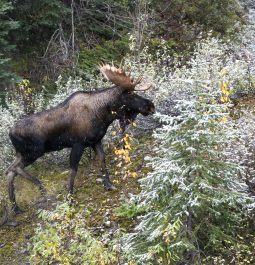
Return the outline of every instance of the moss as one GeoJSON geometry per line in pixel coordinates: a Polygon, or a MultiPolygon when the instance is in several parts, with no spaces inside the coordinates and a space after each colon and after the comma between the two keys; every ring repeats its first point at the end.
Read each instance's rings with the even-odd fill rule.
{"type": "Polygon", "coordinates": [[[27,243],[27,239],[33,234],[35,223],[35,217],[30,209],[25,212],[25,213],[16,217],[16,221],[20,224],[16,227],[3,227],[0,231],[0,243],[3,247],[0,248],[0,264],[9,265],[21,264],[23,262],[27,260],[26,254],[27,243]]]}

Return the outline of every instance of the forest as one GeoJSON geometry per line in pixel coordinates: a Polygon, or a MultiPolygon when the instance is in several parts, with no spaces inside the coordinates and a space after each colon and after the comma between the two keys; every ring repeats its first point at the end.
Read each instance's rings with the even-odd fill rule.
{"type": "Polygon", "coordinates": [[[255,28],[255,2],[251,0],[25,0],[0,0],[0,265],[230,265],[255,264],[255,28]]]}

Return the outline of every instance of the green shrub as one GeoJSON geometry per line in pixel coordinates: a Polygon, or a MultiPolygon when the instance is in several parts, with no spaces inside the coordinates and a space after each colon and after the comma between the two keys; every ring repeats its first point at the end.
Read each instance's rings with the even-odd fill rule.
{"type": "Polygon", "coordinates": [[[129,218],[133,218],[145,212],[146,212],[146,207],[138,207],[136,204],[132,203],[134,204],[127,203],[123,203],[122,205],[115,210],[116,215],[120,217],[129,218]]]}
{"type": "Polygon", "coordinates": [[[33,237],[30,247],[30,260],[34,265],[38,264],[42,265],[46,264],[77,265],[102,265],[113,264],[116,260],[113,252],[110,247],[105,247],[101,241],[93,237],[86,226],[86,219],[89,213],[87,211],[83,210],[76,211],[74,207],[70,206],[68,202],[59,204],[54,211],[48,211],[44,210],[40,212],[39,216],[43,222],[39,224],[33,237]]]}
{"type": "Polygon", "coordinates": [[[150,15],[152,16],[149,28],[154,31],[154,36],[162,37],[166,40],[173,37],[182,46],[183,40],[188,45],[190,45],[190,41],[196,39],[203,32],[211,31],[215,33],[224,36],[235,34],[236,30],[238,30],[238,26],[243,20],[243,12],[238,0],[195,0],[191,1],[181,0],[174,0],[170,3],[165,0],[161,0],[159,1],[151,1],[151,8],[155,11],[150,15]]]}
{"type": "Polygon", "coordinates": [[[0,84],[2,83],[6,83],[13,82],[17,77],[11,72],[10,67],[10,58],[8,58],[10,55],[10,51],[13,50],[14,46],[10,43],[9,38],[9,34],[10,32],[18,27],[18,23],[17,22],[12,20],[8,17],[9,13],[13,8],[11,2],[9,1],[4,0],[0,0],[0,84]]]}
{"type": "Polygon", "coordinates": [[[129,51],[128,40],[127,38],[123,38],[122,40],[111,41],[107,41],[102,44],[103,45],[98,45],[91,49],[85,48],[81,50],[79,59],[79,63],[80,69],[84,72],[88,73],[89,72],[94,72],[98,64],[104,62],[108,63],[112,61],[115,62],[120,62],[124,55],[129,51]]]}

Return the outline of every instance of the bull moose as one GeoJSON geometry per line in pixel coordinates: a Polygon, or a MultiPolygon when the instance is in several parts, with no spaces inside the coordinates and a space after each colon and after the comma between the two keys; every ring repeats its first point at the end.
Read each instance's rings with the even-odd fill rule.
{"type": "MultiPolygon", "coordinates": [[[[154,113],[155,108],[153,102],[134,93],[136,86],[143,80],[142,76],[135,80],[121,68],[117,68],[109,65],[103,65],[98,68],[105,78],[113,83],[113,87],[100,90],[87,92],[83,91],[76,92],[71,95],[61,103],[55,107],[35,114],[28,115],[19,120],[9,131],[9,135],[16,152],[16,158],[6,171],[7,176],[9,197],[12,204],[12,208],[14,212],[19,213],[20,209],[16,202],[14,186],[15,177],[19,175],[31,181],[38,186],[42,193],[46,190],[38,178],[27,173],[24,168],[31,164],[46,153],[59,150],[66,148],[71,148],[70,159],[70,174],[68,184],[68,193],[73,194],[74,179],[77,173],[79,162],[85,148],[90,147],[94,150],[100,165],[103,177],[103,183],[106,189],[113,189],[106,166],[105,157],[101,141],[106,133],[108,127],[114,120],[118,119],[123,126],[127,125],[129,119],[134,119],[139,113],[145,116],[154,113]]],[[[149,84],[144,84],[140,90],[146,90],[150,87],[149,84]]]]}

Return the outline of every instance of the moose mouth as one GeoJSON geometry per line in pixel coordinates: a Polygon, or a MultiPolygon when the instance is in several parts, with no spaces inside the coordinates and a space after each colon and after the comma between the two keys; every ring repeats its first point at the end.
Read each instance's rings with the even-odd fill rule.
{"type": "Polygon", "coordinates": [[[151,106],[149,110],[150,114],[154,114],[155,112],[155,106],[152,106],[152,108],[151,106]]]}
{"type": "Polygon", "coordinates": [[[142,112],[140,113],[144,116],[147,116],[151,114],[154,114],[155,112],[155,108],[156,107],[153,106],[149,107],[147,111],[142,112]]]}

